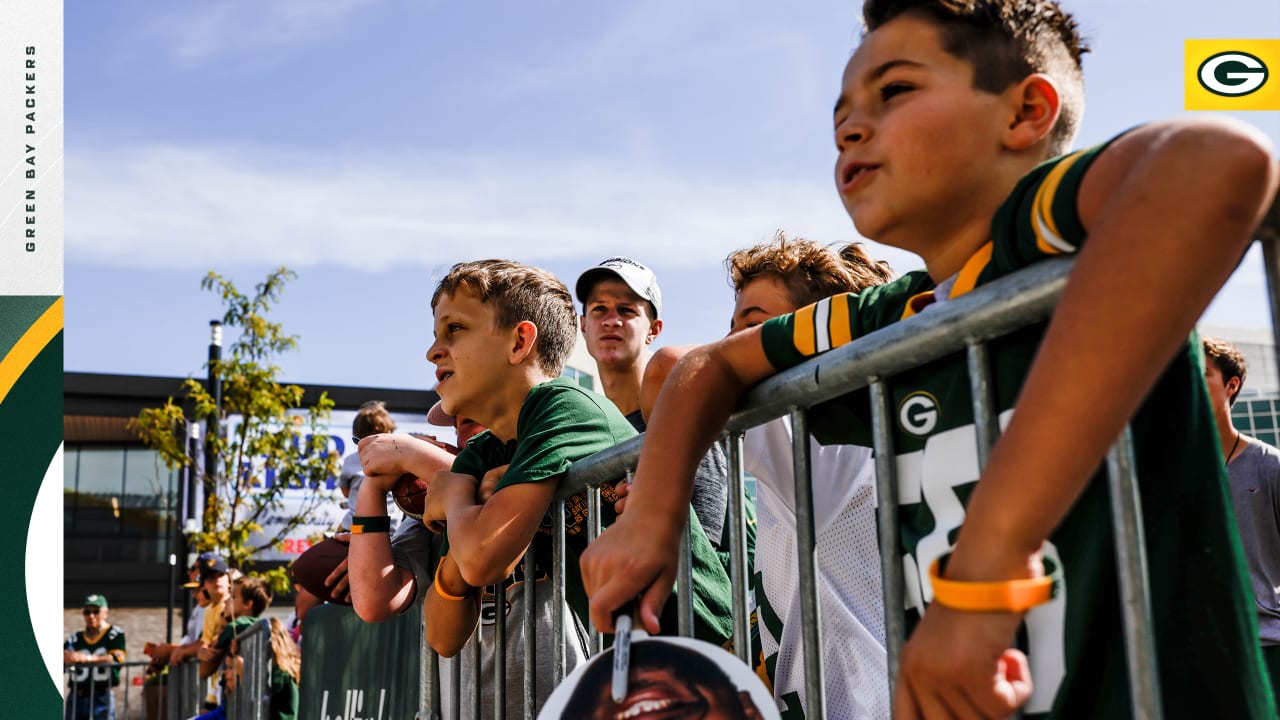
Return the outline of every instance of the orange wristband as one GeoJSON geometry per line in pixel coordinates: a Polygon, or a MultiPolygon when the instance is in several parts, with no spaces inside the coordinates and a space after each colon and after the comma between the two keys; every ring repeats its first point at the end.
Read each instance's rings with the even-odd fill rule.
{"type": "Polygon", "coordinates": [[[434,587],[438,595],[445,600],[454,601],[460,601],[468,599],[468,595],[459,596],[450,594],[444,590],[439,582],[439,573],[444,561],[443,557],[437,566],[433,580],[434,587]]]}
{"type": "Polygon", "coordinates": [[[1052,576],[1057,567],[1048,558],[1042,559],[1045,576],[1032,579],[1020,579],[996,582],[971,582],[947,580],[939,576],[940,566],[946,555],[935,560],[930,567],[929,575],[934,595],[934,602],[953,609],[969,611],[992,611],[1021,612],[1050,601],[1057,595],[1058,583],[1052,576]]]}

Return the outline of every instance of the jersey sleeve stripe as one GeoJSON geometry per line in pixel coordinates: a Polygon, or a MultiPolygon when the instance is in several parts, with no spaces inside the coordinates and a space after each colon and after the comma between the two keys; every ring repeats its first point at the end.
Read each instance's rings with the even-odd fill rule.
{"type": "Polygon", "coordinates": [[[850,309],[851,295],[845,294],[830,298],[830,315],[828,323],[828,328],[832,347],[839,347],[852,341],[852,330],[850,322],[850,309]]]}
{"type": "Polygon", "coordinates": [[[988,241],[972,255],[962,268],[951,290],[949,298],[957,298],[973,290],[976,286],[981,273],[991,261],[993,250],[993,243],[988,241]]]}
{"type": "Polygon", "coordinates": [[[826,298],[814,304],[814,322],[816,349],[819,353],[828,351],[832,348],[829,322],[830,318],[831,298],[826,298]]]}
{"type": "Polygon", "coordinates": [[[1083,154],[1082,150],[1060,160],[1045,177],[1037,191],[1033,206],[1034,220],[1032,224],[1036,235],[1037,246],[1040,251],[1048,255],[1074,252],[1077,248],[1063,239],[1054,219],[1052,209],[1053,202],[1063,178],[1068,171],[1083,154]]]}
{"type": "Polygon", "coordinates": [[[793,330],[793,343],[797,352],[804,357],[811,356],[816,352],[816,342],[814,324],[815,305],[810,305],[795,311],[793,330]]]}

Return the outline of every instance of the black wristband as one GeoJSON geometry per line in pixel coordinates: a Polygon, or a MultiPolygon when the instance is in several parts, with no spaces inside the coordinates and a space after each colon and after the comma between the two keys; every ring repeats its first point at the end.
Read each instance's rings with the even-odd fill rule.
{"type": "Polygon", "coordinates": [[[350,531],[352,534],[385,533],[390,533],[390,518],[384,514],[380,516],[352,516],[350,531]]]}

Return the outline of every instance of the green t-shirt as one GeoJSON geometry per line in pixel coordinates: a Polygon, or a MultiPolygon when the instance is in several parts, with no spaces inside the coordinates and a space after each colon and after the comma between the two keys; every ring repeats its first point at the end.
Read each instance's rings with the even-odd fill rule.
{"type": "MultiPolygon", "coordinates": [[[[125,630],[109,624],[96,638],[86,637],[86,630],[78,631],[68,638],[65,649],[83,652],[96,656],[111,654],[117,664],[126,660],[126,647],[125,630]]],[[[89,692],[91,687],[94,692],[100,692],[108,687],[118,686],[120,682],[118,667],[113,668],[100,665],[81,665],[73,668],[69,673],[71,682],[78,692],[89,692]]]]}
{"type": "MultiPolygon", "coordinates": [[[[1275,718],[1276,713],[1261,669],[1253,610],[1225,481],[1225,473],[1204,381],[1201,351],[1195,334],[1171,362],[1132,421],[1147,550],[1155,638],[1164,711],[1182,717],[1275,718]]],[[[1035,690],[1024,712],[1031,718],[1129,717],[1130,703],[1105,463],[1042,549],[1061,569],[1059,597],[1030,611],[1016,641],[1028,653],[1035,690]]],[[[895,374],[890,383],[906,592],[908,628],[913,627],[932,595],[927,573],[932,560],[951,549],[979,474],[966,359],[961,353],[895,374]]],[[[992,220],[991,242],[976,253],[956,277],[950,298],[1056,254],[1073,253],[1087,240],[1076,211],[1077,187],[1101,147],[1045,162],[1022,179],[992,220]]],[[[887,285],[828,299],[765,323],[761,341],[771,364],[780,369],[920,312],[935,285],[926,272],[913,272],[887,285]]],[[[1046,326],[1042,322],[989,343],[992,384],[1001,426],[1007,423],[1046,326]]],[[[871,445],[868,395],[864,389],[815,408],[810,422],[818,439],[871,445]]],[[[1110,348],[1080,348],[1080,352],[1102,353],[1110,348]]]]}
{"type": "Polygon", "coordinates": [[[269,679],[269,696],[267,717],[271,720],[296,720],[299,706],[299,690],[297,682],[293,677],[276,666],[273,661],[269,679]]]}
{"type": "MultiPolygon", "coordinates": [[[[537,482],[561,477],[572,463],[611,447],[638,434],[609,399],[584,389],[569,379],[559,378],[532,387],[521,407],[517,421],[517,438],[505,443],[487,431],[476,436],[456,458],[451,470],[479,478],[492,468],[510,464],[495,492],[519,483],[537,482]]],[[[695,636],[721,644],[731,635],[731,591],[728,577],[696,517],[691,513],[693,561],[695,636]]],[[[586,546],[586,492],[566,499],[566,599],[585,626],[589,622],[588,605],[577,559],[586,546]]],[[[554,528],[549,510],[534,539],[535,562],[539,565],[535,578],[551,567],[551,534],[554,528]]],[[[611,485],[602,486],[601,523],[607,527],[616,517],[612,504],[617,498],[611,485]]],[[[674,629],[674,603],[668,603],[671,620],[662,626],[674,629]]],[[[514,582],[514,574],[504,584],[514,582]]]]}
{"type": "MultiPolygon", "coordinates": [[[[289,675],[277,667],[273,660],[270,665],[268,680],[268,717],[272,720],[295,720],[299,702],[297,682],[289,675]]],[[[245,616],[238,616],[225,626],[220,634],[215,647],[219,649],[229,649],[231,640],[261,621],[261,617],[245,616]]],[[[271,629],[265,627],[263,631],[269,639],[271,629]]]]}
{"type": "Polygon", "coordinates": [[[223,627],[215,643],[215,648],[221,650],[229,649],[231,640],[248,629],[261,620],[261,618],[250,616],[239,616],[234,618],[223,627]]]}

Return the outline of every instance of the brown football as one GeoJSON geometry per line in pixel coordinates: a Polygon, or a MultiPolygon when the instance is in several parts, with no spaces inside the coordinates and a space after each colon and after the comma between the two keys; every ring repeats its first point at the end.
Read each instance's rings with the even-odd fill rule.
{"type": "Polygon", "coordinates": [[[425,497],[429,486],[426,481],[413,474],[404,474],[396,482],[393,489],[393,498],[395,503],[406,515],[415,519],[421,520],[425,505],[425,497]]]}
{"type": "Polygon", "coordinates": [[[314,545],[295,560],[290,568],[290,573],[294,581],[312,594],[327,602],[351,605],[350,595],[340,600],[332,596],[332,589],[325,585],[324,581],[340,563],[348,557],[349,545],[332,538],[328,538],[314,545]]]}

